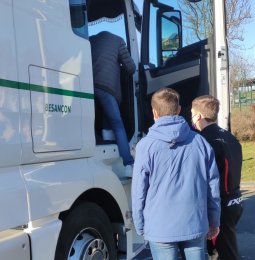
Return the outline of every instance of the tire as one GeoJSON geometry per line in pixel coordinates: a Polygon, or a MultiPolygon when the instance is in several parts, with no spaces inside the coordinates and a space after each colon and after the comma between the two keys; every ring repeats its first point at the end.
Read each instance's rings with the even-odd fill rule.
{"type": "Polygon", "coordinates": [[[117,256],[116,251],[116,245],[112,228],[109,218],[106,214],[98,205],[89,202],[85,202],[73,209],[63,221],[62,227],[56,249],[55,260],[77,260],[81,259],[90,260],[96,259],[109,260],[116,260],[117,256]]]}

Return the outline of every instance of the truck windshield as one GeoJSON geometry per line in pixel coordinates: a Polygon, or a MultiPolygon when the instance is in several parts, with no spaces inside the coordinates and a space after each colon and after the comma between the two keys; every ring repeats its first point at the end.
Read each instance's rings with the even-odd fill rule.
{"type": "Polygon", "coordinates": [[[97,34],[102,31],[108,31],[112,33],[121,37],[126,42],[125,22],[124,14],[121,14],[114,18],[109,18],[103,17],[95,21],[89,22],[88,24],[89,36],[91,36],[97,34]]]}
{"type": "Polygon", "coordinates": [[[87,0],[88,8],[88,26],[89,36],[95,35],[102,31],[107,31],[114,34],[120,36],[127,43],[125,20],[126,18],[124,14],[125,12],[125,5],[123,0],[87,0]]]}

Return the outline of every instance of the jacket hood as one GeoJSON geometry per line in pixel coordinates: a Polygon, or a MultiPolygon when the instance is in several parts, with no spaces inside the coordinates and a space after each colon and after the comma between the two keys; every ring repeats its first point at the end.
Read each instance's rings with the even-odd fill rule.
{"type": "Polygon", "coordinates": [[[148,136],[151,138],[156,139],[163,140],[161,141],[167,142],[173,145],[184,141],[186,140],[190,132],[191,131],[189,126],[185,119],[181,116],[164,116],[159,118],[149,130],[148,136]]]}

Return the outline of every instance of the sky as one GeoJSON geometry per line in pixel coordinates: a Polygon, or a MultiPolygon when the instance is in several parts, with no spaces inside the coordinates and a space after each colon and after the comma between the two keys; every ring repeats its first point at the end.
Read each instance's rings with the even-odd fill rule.
{"type": "MultiPolygon", "coordinates": [[[[255,17],[251,20],[252,21],[248,24],[244,25],[244,44],[247,49],[253,47],[253,52],[250,52],[250,50],[246,50],[250,53],[253,53],[254,59],[255,57],[255,17]]],[[[254,12],[254,16],[255,16],[255,11],[254,12]]],[[[255,2],[254,0],[254,4],[255,6],[255,2]]]]}
{"type": "MultiPolygon", "coordinates": [[[[250,23],[244,25],[243,30],[244,28],[244,41],[243,43],[244,47],[244,51],[242,51],[243,54],[245,58],[248,58],[250,62],[255,64],[255,0],[251,0],[252,8],[251,13],[253,17],[250,23]]],[[[254,70],[251,75],[253,77],[255,77],[255,67],[254,70]]]]}

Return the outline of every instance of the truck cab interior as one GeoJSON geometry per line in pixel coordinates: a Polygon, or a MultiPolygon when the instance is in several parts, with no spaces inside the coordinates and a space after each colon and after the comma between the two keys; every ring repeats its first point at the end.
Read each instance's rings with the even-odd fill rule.
{"type": "MultiPolygon", "coordinates": [[[[123,38],[126,43],[130,52],[129,37],[127,29],[126,16],[126,10],[125,6],[124,1],[120,0],[91,0],[87,2],[88,31],[89,36],[95,35],[101,31],[108,31],[119,36],[123,38]]],[[[131,139],[134,133],[134,114],[133,81],[132,76],[127,75],[121,67],[120,79],[121,83],[122,100],[120,105],[120,109],[123,121],[129,141],[131,139]]],[[[95,97],[95,124],[96,140],[97,144],[115,143],[115,141],[103,140],[102,132],[103,126],[103,120],[104,114],[100,106],[95,97]]]]}

